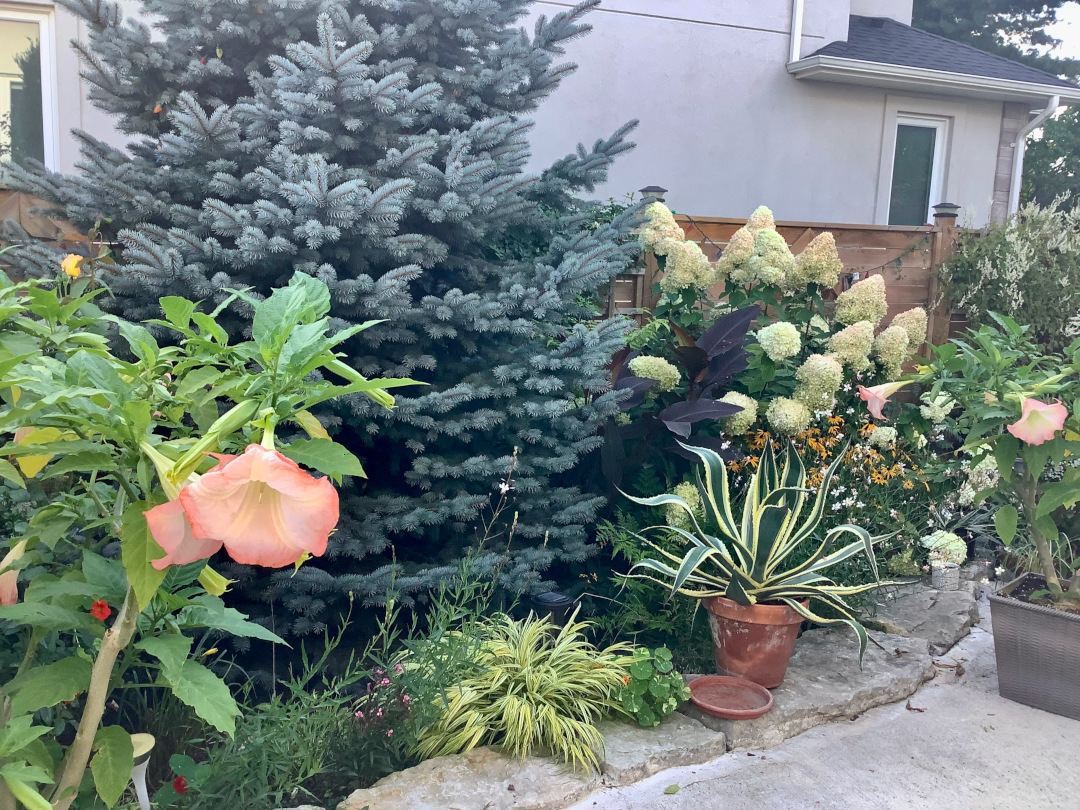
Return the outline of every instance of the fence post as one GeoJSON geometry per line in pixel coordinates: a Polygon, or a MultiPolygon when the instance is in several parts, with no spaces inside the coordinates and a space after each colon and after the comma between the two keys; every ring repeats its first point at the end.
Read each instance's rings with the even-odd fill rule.
{"type": "Polygon", "coordinates": [[[959,206],[944,202],[933,206],[935,227],[932,233],[931,262],[928,296],[928,304],[930,308],[928,315],[928,341],[934,345],[940,345],[948,340],[951,317],[951,303],[946,289],[942,286],[940,276],[941,268],[954,254],[958,232],[956,223],[959,206]]]}
{"type": "MultiPolygon", "coordinates": [[[[657,259],[654,253],[650,250],[643,253],[644,265],[644,274],[641,282],[639,299],[635,302],[635,306],[650,311],[655,308],[658,302],[658,297],[654,292],[654,287],[658,280],[660,271],[657,259]]],[[[644,200],[663,203],[668,190],[658,185],[651,185],[638,190],[644,200]]]]}

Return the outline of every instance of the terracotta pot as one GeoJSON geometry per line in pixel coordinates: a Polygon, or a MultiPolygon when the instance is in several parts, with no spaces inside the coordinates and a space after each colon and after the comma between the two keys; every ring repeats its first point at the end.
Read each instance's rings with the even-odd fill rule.
{"type": "Polygon", "coordinates": [[[701,601],[708,612],[713,641],[715,663],[719,674],[742,677],[770,689],[778,687],[783,681],[803,619],[796,611],[785,605],[762,605],[744,606],[724,597],[711,597],[701,601]]]}

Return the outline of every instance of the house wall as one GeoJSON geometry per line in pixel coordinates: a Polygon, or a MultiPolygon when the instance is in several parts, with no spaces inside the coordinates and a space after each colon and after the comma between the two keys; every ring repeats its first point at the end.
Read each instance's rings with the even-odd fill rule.
{"type": "MultiPolygon", "coordinates": [[[[26,0],[26,2],[0,2],[0,21],[5,9],[27,12],[39,12],[48,19],[51,30],[51,65],[46,66],[43,82],[50,66],[55,77],[55,98],[52,106],[56,119],[55,148],[46,154],[46,162],[52,168],[67,172],[73,170],[79,157],[79,145],[71,130],[81,129],[109,143],[122,147],[128,141],[121,133],[117,132],[111,116],[94,107],[88,99],[85,84],[80,77],[78,56],[70,46],[71,40],[86,39],[86,25],[66,9],[42,0],[26,0]]],[[[120,6],[127,14],[135,14],[140,4],[135,0],[120,0],[120,6]]]]}
{"type": "MultiPolygon", "coordinates": [[[[641,121],[633,137],[639,147],[618,160],[598,195],[619,197],[649,184],[669,188],[668,203],[689,214],[744,217],[762,202],[773,208],[778,220],[886,224],[896,114],[905,112],[943,115],[953,120],[945,196],[964,207],[969,221],[982,225],[990,214],[1002,116],[1002,103],[899,96],[877,88],[796,80],[785,71],[790,45],[790,0],[745,0],[717,3],[707,0],[670,0],[661,6],[645,0],[607,0],[591,17],[594,33],[568,45],[567,58],[581,66],[536,113],[533,168],[544,167],[583,143],[607,135],[631,117],[641,121]]],[[[803,55],[846,34],[848,2],[807,0],[803,55]]],[[[538,0],[535,13],[554,14],[569,3],[538,0]]]]}
{"type": "MultiPolygon", "coordinates": [[[[581,67],[536,114],[533,168],[541,168],[574,149],[578,143],[607,135],[632,116],[642,121],[634,136],[639,148],[619,160],[598,196],[620,196],[646,185],[659,184],[671,189],[668,199],[679,210],[701,215],[744,216],[760,203],[768,203],[786,221],[887,222],[887,188],[890,177],[895,112],[938,112],[955,118],[946,196],[969,209],[968,219],[980,225],[990,213],[1001,132],[1001,103],[903,98],[872,88],[798,81],[785,72],[789,51],[792,0],[608,0],[591,16],[593,34],[568,45],[568,57],[581,67]]],[[[109,116],[89,104],[70,40],[86,36],[83,24],[72,15],[41,0],[10,4],[0,0],[0,8],[37,8],[53,13],[59,138],[53,165],[64,172],[74,169],[79,144],[69,131],[77,127],[118,146],[126,143],[109,116]]],[[[853,10],[903,16],[909,12],[910,0],[805,0],[802,55],[847,36],[848,14],[853,10]]],[[[538,0],[533,15],[552,15],[572,6],[571,0],[538,0]]],[[[136,0],[122,0],[121,7],[133,15],[140,5],[136,0]]]]}

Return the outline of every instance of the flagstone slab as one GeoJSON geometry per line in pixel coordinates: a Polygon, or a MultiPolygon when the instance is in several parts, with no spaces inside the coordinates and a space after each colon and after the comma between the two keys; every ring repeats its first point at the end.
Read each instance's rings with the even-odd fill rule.
{"type": "Polygon", "coordinates": [[[971,629],[979,620],[979,612],[975,582],[962,582],[961,589],[954,591],[942,591],[924,587],[895,595],[887,595],[879,603],[876,615],[867,622],[890,634],[907,637],[927,639],[932,655],[943,655],[961,639],[970,633],[971,629]]]}
{"type": "Polygon", "coordinates": [[[605,784],[621,786],[642,780],[668,768],[702,764],[725,754],[727,749],[724,734],[707,728],[695,720],[682,714],[676,713],[666,718],[657,727],[647,728],[618,722],[605,722],[598,725],[598,730],[603,734],[605,747],[603,772],[605,784]]]}
{"type": "Polygon", "coordinates": [[[481,747],[464,754],[435,758],[382,779],[371,788],[354,791],[346,800],[339,804],[337,810],[495,810],[562,810],[588,795],[600,784],[600,776],[592,772],[576,772],[549,758],[529,757],[523,761],[508,757],[491,748],[481,747]]]}
{"type": "Polygon", "coordinates": [[[678,710],[709,728],[725,734],[729,748],[750,749],[769,748],[819,725],[836,721],[849,721],[871,708],[906,699],[935,674],[927,640],[873,632],[871,636],[885,649],[870,644],[860,667],[857,644],[851,631],[831,630],[814,630],[803,634],[798,641],[783,684],[773,691],[774,707],[770,712],[755,720],[729,721],[706,715],[689,702],[678,710]]]}

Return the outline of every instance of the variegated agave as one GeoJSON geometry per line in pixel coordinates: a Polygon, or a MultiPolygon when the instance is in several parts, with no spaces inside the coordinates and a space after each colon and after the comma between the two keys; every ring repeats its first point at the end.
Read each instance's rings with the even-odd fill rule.
{"type": "Polygon", "coordinates": [[[873,538],[863,527],[847,524],[832,528],[821,537],[816,533],[824,513],[832,478],[845,453],[841,452],[826,472],[807,514],[803,511],[813,493],[806,485],[806,471],[796,450],[791,445],[785,450],[783,468],[778,467],[772,444],[767,444],[747,488],[739,522],[734,517],[726,467],[720,454],[706,448],[683,445],[702,459],[705,479],[698,477],[698,488],[704,504],[705,517],[702,522],[685,500],[672,493],[633,501],[646,506],[675,506],[687,512],[693,532],[671,526],[651,528],[681,535],[690,546],[682,558],[649,543],[664,559],[645,559],[633,567],[631,575],[671,585],[671,592],[698,598],[723,596],[745,606],[757,603],[786,604],[807,619],[822,625],[846,624],[856,631],[863,654],[869,637],[844,598],[887,584],[879,581],[859,586],[840,586],[823,573],[830,567],[863,552],[868,556],[876,580],[878,576],[873,546],[884,537],[873,538]],[[802,562],[791,562],[797,550],[806,543],[816,546],[815,552],[802,562]],[[858,540],[832,552],[836,538],[852,534],[858,540]],[[823,616],[814,610],[814,601],[828,606],[837,615],[823,616]]]}

